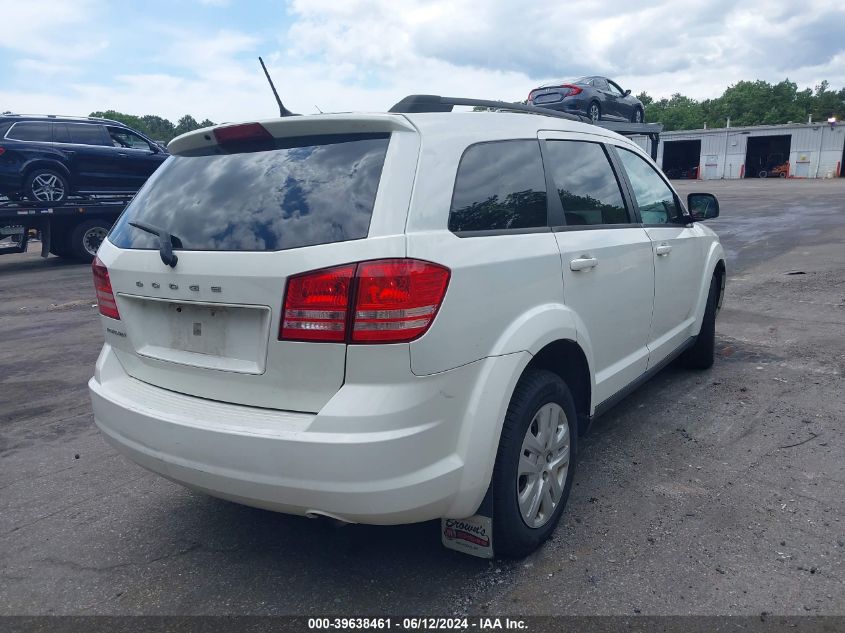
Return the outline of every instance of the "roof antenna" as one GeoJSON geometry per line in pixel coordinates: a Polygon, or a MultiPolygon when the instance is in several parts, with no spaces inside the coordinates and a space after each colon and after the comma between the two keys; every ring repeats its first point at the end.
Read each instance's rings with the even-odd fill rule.
{"type": "Polygon", "coordinates": [[[259,56],[258,58],[263,70],[266,77],[269,83],[275,98],[278,104],[281,117],[294,116],[294,113],[286,109],[282,102],[271,78],[262,58],[259,56]]]}
{"type": "Polygon", "coordinates": [[[315,107],[320,114],[324,114],[324,112],[320,109],[318,105],[315,104],[315,107]]]}

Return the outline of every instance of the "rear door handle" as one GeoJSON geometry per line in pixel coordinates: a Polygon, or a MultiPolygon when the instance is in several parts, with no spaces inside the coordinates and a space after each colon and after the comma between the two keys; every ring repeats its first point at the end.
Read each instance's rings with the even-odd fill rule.
{"type": "Polygon", "coordinates": [[[573,271],[579,271],[588,270],[593,268],[597,266],[598,262],[596,258],[585,257],[581,257],[570,261],[570,269],[573,271]]]}
{"type": "Polygon", "coordinates": [[[672,251],[672,246],[668,244],[661,244],[656,247],[655,251],[657,256],[667,256],[672,251]]]}

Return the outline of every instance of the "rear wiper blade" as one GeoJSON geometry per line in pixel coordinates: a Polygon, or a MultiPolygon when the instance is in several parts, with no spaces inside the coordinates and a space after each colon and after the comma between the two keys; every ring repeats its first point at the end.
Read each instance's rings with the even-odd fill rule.
{"type": "Polygon", "coordinates": [[[139,221],[130,221],[129,224],[134,227],[156,236],[159,238],[159,251],[162,262],[172,268],[176,266],[178,258],[173,251],[173,247],[182,248],[182,241],[177,237],[172,235],[165,229],[139,221]]]}

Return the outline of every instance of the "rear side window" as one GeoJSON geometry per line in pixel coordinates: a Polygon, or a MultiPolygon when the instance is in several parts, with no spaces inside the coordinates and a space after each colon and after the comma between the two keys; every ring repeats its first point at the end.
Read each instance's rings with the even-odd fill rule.
{"type": "Polygon", "coordinates": [[[30,122],[19,122],[14,124],[6,135],[6,138],[15,140],[28,141],[51,142],[51,130],[49,122],[38,122],[32,121],[30,122]]]}
{"type": "Polygon", "coordinates": [[[618,181],[603,147],[597,143],[580,141],[548,140],[546,144],[548,159],[546,167],[550,172],[562,204],[567,225],[592,225],[625,224],[630,222],[618,181]]]}
{"type": "Polygon", "coordinates": [[[115,225],[109,237],[110,241],[120,248],[145,249],[158,248],[158,238],[129,225],[130,221],[140,221],[166,230],[187,250],[240,251],[274,251],[365,238],[367,234],[389,141],[389,134],[359,134],[276,140],[277,149],[220,155],[170,157],[150,178],[115,225]]]}
{"type": "Polygon", "coordinates": [[[68,123],[66,125],[71,143],[77,144],[107,146],[112,144],[107,139],[104,127],[99,125],[68,123]]]}
{"type": "Polygon", "coordinates": [[[458,169],[448,225],[451,232],[534,228],[547,226],[547,203],[545,179],[538,141],[534,140],[513,140],[484,143],[471,146],[465,151],[458,169]]]}
{"type": "Polygon", "coordinates": [[[682,212],[675,199],[673,192],[650,164],[633,152],[620,148],[618,153],[628,175],[639,209],[643,224],[662,224],[684,222],[682,212]]]}

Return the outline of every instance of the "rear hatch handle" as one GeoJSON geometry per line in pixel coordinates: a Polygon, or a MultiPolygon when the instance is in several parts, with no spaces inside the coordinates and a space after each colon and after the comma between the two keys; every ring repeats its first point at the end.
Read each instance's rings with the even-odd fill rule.
{"type": "Polygon", "coordinates": [[[159,251],[162,262],[172,268],[176,266],[178,258],[173,251],[174,244],[178,248],[182,248],[182,241],[177,237],[171,235],[167,230],[143,222],[135,221],[129,221],[130,225],[158,237],[159,245],[159,251]]]}

